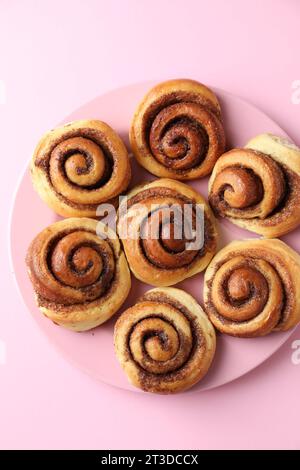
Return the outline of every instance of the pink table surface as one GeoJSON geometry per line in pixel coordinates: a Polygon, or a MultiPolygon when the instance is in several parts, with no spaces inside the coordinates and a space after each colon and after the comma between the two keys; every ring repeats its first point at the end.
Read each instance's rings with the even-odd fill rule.
{"type": "MultiPolygon", "coordinates": [[[[84,102],[112,88],[139,81],[183,76],[194,78],[241,96],[268,113],[299,144],[300,105],[297,99],[292,99],[293,87],[300,78],[299,57],[300,36],[299,29],[300,3],[296,1],[267,0],[263,1],[137,0],[104,1],[54,0],[34,1],[0,0],[0,104],[2,181],[0,187],[1,245],[0,382],[0,448],[97,448],[104,449],[167,448],[171,449],[234,448],[300,448],[299,423],[300,354],[294,348],[300,345],[300,327],[272,358],[239,380],[214,390],[197,394],[166,397],[122,391],[94,381],[66,362],[46,340],[27,311],[17,292],[9,259],[8,241],[9,215],[18,180],[39,136],[84,102]]],[[[24,216],[24,224],[31,218],[30,206],[24,216]]]]}

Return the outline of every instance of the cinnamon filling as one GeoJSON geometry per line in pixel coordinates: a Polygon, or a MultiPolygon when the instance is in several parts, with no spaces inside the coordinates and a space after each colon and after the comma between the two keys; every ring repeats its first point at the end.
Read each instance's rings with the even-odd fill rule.
{"type": "Polygon", "coordinates": [[[274,253],[269,253],[262,250],[249,251],[233,252],[227,255],[227,257],[215,266],[215,273],[207,283],[208,289],[208,298],[206,304],[207,310],[217,318],[223,324],[237,323],[246,325],[250,321],[260,314],[267,304],[269,295],[276,295],[277,306],[280,310],[280,319],[278,325],[284,324],[289,317],[293,308],[295,300],[295,292],[285,264],[279,257],[274,258],[274,253]],[[226,271],[226,264],[236,258],[242,259],[240,266],[237,264],[236,269],[226,271]],[[266,278],[260,270],[259,263],[263,263],[270,266],[271,271],[266,278]],[[222,267],[224,270],[224,276],[216,277],[222,267]],[[275,282],[274,287],[270,288],[269,283],[271,278],[275,282]]]}
{"type": "Polygon", "coordinates": [[[63,306],[83,304],[87,302],[91,302],[106,295],[111,288],[116,277],[115,264],[115,256],[113,248],[108,240],[102,240],[94,233],[84,229],[79,229],[62,232],[52,238],[48,244],[44,254],[35,253],[35,244],[33,244],[26,261],[29,266],[34,287],[39,295],[40,305],[51,305],[54,310],[59,310],[59,303],[63,306]],[[36,259],[40,260],[36,266],[36,259]]]}
{"type": "Polygon", "coordinates": [[[209,197],[209,201],[214,210],[218,215],[244,219],[259,219],[260,225],[274,225],[272,218],[275,217],[278,221],[278,215],[283,218],[285,213],[289,213],[292,205],[295,205],[294,196],[300,190],[300,178],[298,177],[285,166],[280,164],[267,155],[259,152],[247,149],[234,149],[223,156],[219,161],[223,165],[213,181],[209,197]],[[233,162],[226,167],[226,160],[233,162]],[[293,184],[296,178],[297,184],[293,184]],[[238,159],[241,163],[237,164],[238,159]]]}
{"type": "Polygon", "coordinates": [[[196,121],[194,118],[187,115],[181,115],[183,112],[181,105],[176,104],[170,107],[163,109],[156,117],[152,125],[149,137],[149,143],[152,153],[155,157],[163,166],[176,170],[187,170],[199,165],[205,157],[208,150],[209,140],[206,130],[202,127],[201,123],[196,121]]]}
{"type": "Polygon", "coordinates": [[[206,128],[207,114],[205,118],[201,115],[201,110],[205,110],[213,115],[213,119],[220,119],[220,112],[218,108],[214,106],[212,102],[205,98],[199,93],[190,93],[180,91],[166,94],[150,104],[144,113],[142,123],[142,133],[145,144],[148,149],[157,161],[165,167],[171,169],[175,172],[180,173],[184,173],[193,168],[199,166],[207,155],[210,143],[208,134],[206,128]]]}
{"type": "MultiPolygon", "coordinates": [[[[140,245],[141,251],[146,259],[154,266],[163,269],[175,269],[187,266],[190,267],[191,263],[204,256],[206,252],[214,247],[215,241],[213,227],[211,222],[204,212],[204,238],[202,247],[199,249],[187,249],[190,243],[195,240],[196,222],[197,215],[195,209],[196,205],[195,202],[171,189],[159,187],[145,189],[141,191],[127,201],[127,205],[128,211],[134,204],[142,204],[150,198],[154,200],[157,199],[172,198],[174,202],[171,207],[167,205],[163,205],[154,211],[149,213],[142,223],[140,233],[140,245]],[[184,204],[192,205],[191,220],[184,220],[184,204]],[[182,214],[176,217],[176,210],[182,214]]],[[[124,215],[126,208],[120,207],[120,218],[124,215]]],[[[202,225],[202,220],[197,222],[202,225]]]]}
{"type": "Polygon", "coordinates": [[[82,128],[65,132],[60,138],[56,139],[52,146],[47,153],[37,157],[34,164],[45,172],[49,184],[59,199],[72,208],[97,210],[99,203],[83,203],[72,199],[69,188],[78,192],[85,192],[89,194],[103,188],[109,181],[113,173],[116,173],[118,169],[118,156],[114,154],[114,150],[101,131],[87,128],[82,128]]]}
{"type": "Polygon", "coordinates": [[[160,292],[149,292],[140,298],[137,302],[150,301],[162,304],[162,312],[159,316],[155,315],[149,315],[132,326],[127,339],[127,352],[131,358],[139,368],[139,374],[140,380],[145,389],[162,379],[167,382],[171,382],[176,381],[184,375],[185,365],[189,363],[196,351],[200,347],[206,348],[201,330],[194,322],[193,315],[178,301],[160,292]],[[175,322],[164,317],[163,310],[163,305],[170,305],[178,310],[188,322],[190,326],[191,337],[186,337],[181,330],[177,327],[175,322]]]}

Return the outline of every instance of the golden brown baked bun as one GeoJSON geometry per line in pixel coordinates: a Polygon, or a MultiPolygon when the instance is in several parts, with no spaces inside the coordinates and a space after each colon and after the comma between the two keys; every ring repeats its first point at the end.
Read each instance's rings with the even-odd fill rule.
{"type": "Polygon", "coordinates": [[[174,393],[182,391],[191,387],[203,378],[210,366],[214,356],[216,344],[216,339],[214,329],[201,307],[192,296],[181,290],[173,288],[157,288],[147,292],[134,306],[126,310],[119,318],[115,326],[115,333],[114,338],[116,355],[130,382],[135,386],[149,392],[158,393],[174,393]]]}
{"type": "Polygon", "coordinates": [[[232,242],[220,251],[213,259],[205,273],[204,292],[205,309],[211,321],[218,330],[229,335],[244,337],[262,336],[274,331],[285,331],[295,326],[300,320],[300,297],[298,292],[300,275],[300,256],[283,242],[276,239],[250,239],[252,240],[236,241],[232,242]]]}
{"type": "Polygon", "coordinates": [[[277,237],[289,232],[300,224],[300,206],[299,202],[300,186],[300,149],[286,140],[270,134],[262,134],[249,141],[244,149],[234,149],[222,155],[217,162],[215,166],[209,182],[209,201],[216,214],[225,217],[238,226],[260,234],[267,238],[277,237]]]}
{"type": "Polygon", "coordinates": [[[31,174],[34,187],[44,201],[57,213],[66,217],[78,216],[85,217],[96,217],[96,211],[99,204],[106,203],[117,203],[117,196],[126,190],[129,184],[131,176],[131,171],[128,154],[125,146],[121,139],[112,128],[103,122],[96,120],[84,120],[73,122],[48,132],[43,136],[36,148],[31,163],[31,174]]]}
{"type": "Polygon", "coordinates": [[[181,182],[168,179],[159,179],[134,188],[120,204],[118,218],[118,230],[119,236],[122,240],[126,256],[131,270],[138,279],[155,286],[167,286],[172,285],[205,269],[216,251],[217,245],[217,233],[214,218],[204,198],[192,188],[181,182]]]}
{"type": "Polygon", "coordinates": [[[186,79],[178,79],[164,82],[157,85],[148,92],[139,105],[134,115],[130,132],[130,141],[133,153],[140,164],[151,173],[159,177],[165,177],[182,180],[189,180],[202,177],[210,173],[217,159],[225,151],[225,136],[221,119],[221,109],[217,98],[211,90],[201,83],[186,79]]]}
{"type": "Polygon", "coordinates": [[[116,234],[110,229],[99,222],[86,218],[70,218],[58,222],[51,225],[38,234],[29,247],[26,259],[29,275],[36,294],[37,303],[41,311],[54,322],[69,329],[76,331],[88,330],[101,324],[107,320],[121,307],[129,292],[131,284],[130,272],[123,252],[116,234]]]}

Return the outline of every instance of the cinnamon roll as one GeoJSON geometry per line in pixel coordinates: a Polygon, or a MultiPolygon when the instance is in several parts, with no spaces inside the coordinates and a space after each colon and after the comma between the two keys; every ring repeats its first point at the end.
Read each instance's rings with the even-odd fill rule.
{"type": "Polygon", "coordinates": [[[214,329],[201,307],[192,296],[181,290],[173,288],[157,288],[147,292],[134,306],[126,310],[119,318],[115,326],[114,342],[116,355],[130,382],[135,386],[149,392],[158,393],[175,393],[190,388],[204,377],[210,366],[214,356],[216,344],[216,339],[214,329]]]}
{"type": "Polygon", "coordinates": [[[285,331],[300,323],[300,298],[297,291],[300,277],[300,256],[283,242],[276,239],[253,239],[232,242],[220,251],[213,259],[205,273],[204,292],[205,309],[211,321],[218,330],[229,335],[244,337],[262,336],[274,331],[285,331]]]}
{"type": "Polygon", "coordinates": [[[249,141],[245,148],[231,150],[220,157],[215,166],[209,182],[209,201],[216,214],[227,218],[236,225],[269,238],[280,236],[289,232],[300,224],[300,206],[299,202],[300,186],[300,149],[285,139],[269,134],[262,134],[249,141]]]}
{"type": "Polygon", "coordinates": [[[138,279],[155,286],[167,286],[172,285],[205,269],[215,252],[217,245],[217,233],[214,218],[204,198],[192,188],[181,182],[168,179],[159,179],[134,188],[120,204],[118,216],[118,230],[119,236],[122,240],[126,256],[131,270],[138,279]]]}
{"type": "Polygon", "coordinates": [[[31,174],[34,187],[44,201],[58,214],[68,217],[76,216],[95,217],[98,205],[102,203],[111,203],[116,204],[118,195],[127,189],[131,176],[131,172],[128,154],[125,146],[121,139],[112,128],[103,122],[96,120],[84,120],[73,122],[48,132],[43,136],[36,148],[31,163],[31,174]]]}
{"type": "Polygon", "coordinates": [[[51,225],[38,234],[31,244],[28,250],[26,260],[29,276],[36,294],[37,303],[42,313],[55,323],[75,331],[82,331],[91,329],[101,324],[107,320],[121,307],[129,292],[131,284],[130,274],[126,260],[115,232],[97,221],[86,218],[70,218],[58,222],[51,225]]]}
{"type": "Polygon", "coordinates": [[[210,173],[217,159],[225,151],[225,136],[221,118],[221,109],[217,98],[213,92],[204,85],[195,81],[186,79],[179,79],[162,82],[150,90],[139,105],[134,115],[130,132],[130,141],[133,152],[138,162],[151,173],[159,177],[167,177],[182,180],[189,180],[202,177],[210,173]]]}

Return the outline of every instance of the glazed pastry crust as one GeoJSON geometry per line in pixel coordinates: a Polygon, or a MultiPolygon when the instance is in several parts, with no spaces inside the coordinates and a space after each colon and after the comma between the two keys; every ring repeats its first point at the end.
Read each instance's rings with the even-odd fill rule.
{"type": "Polygon", "coordinates": [[[182,180],[189,180],[202,177],[210,173],[217,159],[225,151],[225,136],[222,124],[220,105],[216,96],[208,87],[196,81],[185,79],[178,79],[164,82],[157,85],[148,92],[139,105],[133,117],[130,132],[130,141],[132,150],[138,162],[151,173],[157,176],[182,180]]]}
{"type": "Polygon", "coordinates": [[[175,393],[188,389],[201,380],[209,369],[215,353],[216,339],[214,329],[201,307],[192,296],[179,289],[171,288],[157,288],[149,291],[132,307],[126,310],[119,318],[115,326],[114,341],[116,355],[130,382],[136,387],[149,392],[165,394],[175,393]]]}
{"type": "Polygon", "coordinates": [[[234,336],[247,337],[262,336],[274,331],[285,331],[297,325],[300,320],[300,297],[298,293],[298,281],[300,277],[300,256],[282,241],[275,239],[253,239],[231,242],[215,256],[206,270],[204,284],[204,299],[206,312],[214,325],[219,331],[234,336]]]}
{"type": "Polygon", "coordinates": [[[97,205],[105,203],[117,204],[119,195],[127,189],[131,178],[131,171],[128,154],[125,146],[121,139],[112,128],[105,123],[97,120],[75,121],[50,131],[43,136],[36,148],[31,161],[31,176],[34,187],[44,202],[58,214],[67,217],[97,217],[97,205]]]}
{"type": "MultiPolygon", "coordinates": [[[[127,196],[127,211],[124,202],[121,203],[118,214],[118,234],[122,241],[127,259],[131,270],[138,279],[151,285],[158,286],[169,286],[177,283],[205,269],[217,249],[217,231],[214,218],[208,205],[202,196],[192,188],[181,182],[168,179],[159,179],[134,188],[127,196]],[[144,226],[155,222],[154,217],[160,212],[163,216],[165,208],[173,207],[180,204],[186,204],[193,208],[193,213],[199,211],[204,216],[204,243],[194,250],[187,249],[188,245],[182,237],[184,244],[178,250],[169,245],[168,240],[163,240],[163,235],[159,232],[157,239],[144,240],[141,234],[144,226]],[[124,233],[124,228],[129,228],[128,234],[124,233]],[[140,206],[144,208],[146,212],[138,210],[140,206]]],[[[172,228],[172,223],[167,222],[167,227],[172,228]]],[[[191,217],[188,213],[187,220],[189,221],[191,217]]],[[[202,228],[203,223],[199,220],[202,228]]]]}
{"type": "Polygon", "coordinates": [[[84,331],[95,327],[105,322],[121,307],[128,295],[131,284],[130,272],[123,252],[116,234],[111,229],[92,219],[84,218],[70,218],[58,222],[51,225],[38,234],[29,247],[26,259],[29,276],[35,291],[37,303],[42,313],[55,323],[74,331],[84,331]]]}
{"type": "Polygon", "coordinates": [[[215,166],[209,181],[209,201],[216,214],[225,217],[238,226],[262,235],[267,238],[277,237],[285,234],[296,228],[300,222],[300,149],[285,139],[269,134],[262,134],[249,141],[244,149],[234,149],[222,155],[217,162],[215,166]]]}

